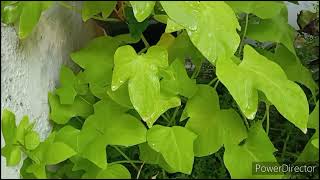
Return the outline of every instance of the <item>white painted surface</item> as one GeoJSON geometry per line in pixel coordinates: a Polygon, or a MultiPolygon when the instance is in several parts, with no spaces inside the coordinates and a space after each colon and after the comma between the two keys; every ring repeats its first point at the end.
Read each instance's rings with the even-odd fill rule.
{"type": "Polygon", "coordinates": [[[291,26],[297,30],[299,29],[299,27],[297,23],[297,17],[301,10],[308,10],[312,12],[316,12],[315,6],[319,6],[319,2],[317,1],[298,1],[299,3],[299,5],[293,4],[294,3],[285,2],[287,6],[288,10],[288,22],[291,26]]]}
{"type": "MultiPolygon", "coordinates": [[[[56,4],[43,14],[37,26],[32,34],[25,41],[20,41],[14,28],[10,26],[1,25],[1,113],[4,108],[8,108],[15,113],[17,122],[18,123],[24,115],[28,115],[30,119],[36,121],[35,129],[38,131],[42,140],[47,136],[51,129],[48,121],[49,108],[47,98],[48,92],[53,90],[58,82],[60,69],[62,64],[66,64],[73,66],[69,56],[70,52],[77,50],[84,46],[87,41],[93,38],[94,34],[93,22],[84,24],[79,14],[75,13],[70,10],[56,4]]],[[[19,172],[22,162],[16,167],[7,167],[5,158],[1,156],[1,178],[19,178],[19,172]]],[[[1,147],[4,147],[4,140],[1,132],[1,147]]]]}

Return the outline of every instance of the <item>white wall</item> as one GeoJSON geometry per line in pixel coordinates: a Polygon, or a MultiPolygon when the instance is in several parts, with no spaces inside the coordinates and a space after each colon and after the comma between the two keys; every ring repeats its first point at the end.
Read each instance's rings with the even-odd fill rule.
{"type": "MultiPolygon", "coordinates": [[[[80,15],[75,13],[70,10],[56,4],[43,14],[38,25],[30,36],[26,40],[22,41],[18,39],[16,31],[13,27],[1,24],[1,113],[4,108],[8,108],[16,114],[16,118],[19,123],[23,115],[28,115],[30,119],[36,121],[35,129],[39,132],[42,140],[47,136],[50,131],[50,127],[48,119],[49,109],[47,97],[48,92],[53,90],[58,83],[59,73],[62,64],[73,65],[69,57],[70,52],[81,48],[88,40],[93,38],[94,34],[94,30],[92,22],[84,24],[81,19],[80,15]]],[[[16,167],[6,167],[6,163],[5,158],[1,156],[1,178],[19,178],[19,172],[22,162],[16,167]]],[[[4,140],[1,132],[1,147],[4,147],[4,140]]]]}

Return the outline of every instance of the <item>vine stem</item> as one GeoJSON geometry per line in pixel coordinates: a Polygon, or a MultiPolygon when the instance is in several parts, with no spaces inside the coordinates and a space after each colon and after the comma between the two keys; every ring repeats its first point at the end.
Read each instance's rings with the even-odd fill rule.
{"type": "Polygon", "coordinates": [[[145,163],[144,161],[142,164],[143,165],[141,165],[136,177],[136,179],[139,179],[140,174],[145,163]]]}
{"type": "Polygon", "coordinates": [[[124,153],[116,146],[111,146],[113,147],[128,161],[138,172],[139,170],[139,169],[132,161],[128,156],[124,153]]]}
{"type": "Polygon", "coordinates": [[[191,77],[191,79],[196,79],[199,74],[201,70],[202,62],[200,63],[200,67],[196,68],[198,67],[196,67],[194,72],[193,73],[191,77]]]}
{"type": "Polygon", "coordinates": [[[168,122],[169,122],[171,121],[167,118],[168,117],[163,114],[160,116],[164,118],[162,119],[164,119],[168,122]]]}
{"type": "Polygon", "coordinates": [[[290,132],[289,132],[285,140],[284,145],[282,151],[281,157],[282,161],[284,158],[285,152],[286,154],[287,143],[290,137],[290,132]]]}
{"type": "Polygon", "coordinates": [[[210,86],[217,80],[219,79],[216,77],[207,84],[210,86]]]}
{"type": "Polygon", "coordinates": [[[238,56],[240,56],[241,53],[244,45],[244,39],[246,34],[248,23],[248,14],[246,14],[246,18],[245,27],[241,40],[238,52],[238,56]]]}
{"type": "Polygon", "coordinates": [[[141,38],[146,48],[149,48],[150,46],[143,34],[142,33],[141,38]]]}
{"type": "Polygon", "coordinates": [[[266,115],[267,121],[266,130],[267,136],[269,133],[270,124],[269,111],[269,105],[267,105],[266,108],[266,115]]]}
{"type": "Polygon", "coordinates": [[[213,88],[216,89],[220,81],[218,79],[213,88]]]}
{"type": "Polygon", "coordinates": [[[178,107],[176,107],[174,112],[171,118],[170,117],[169,127],[172,123],[173,122],[174,122],[179,109],[179,105],[178,107]]]}

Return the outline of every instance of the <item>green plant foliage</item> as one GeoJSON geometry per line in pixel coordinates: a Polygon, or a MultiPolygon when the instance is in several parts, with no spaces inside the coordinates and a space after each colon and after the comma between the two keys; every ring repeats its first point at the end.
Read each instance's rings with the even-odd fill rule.
{"type": "Polygon", "coordinates": [[[59,124],[64,124],[68,122],[70,118],[79,116],[85,118],[89,116],[93,111],[92,105],[94,100],[91,98],[95,98],[91,96],[87,97],[83,96],[77,96],[75,99],[73,104],[69,105],[64,105],[60,103],[59,98],[57,95],[50,93],[48,94],[49,98],[49,103],[51,108],[50,119],[56,123],[59,124]]]}
{"type": "Polygon", "coordinates": [[[275,54],[273,54],[267,51],[262,54],[268,58],[268,59],[273,61],[280,65],[286,74],[289,80],[294,81],[295,81],[304,85],[309,88],[313,95],[314,96],[315,96],[318,89],[318,86],[314,80],[313,80],[311,72],[304,66],[302,64],[300,60],[285,47],[282,45],[278,45],[280,46],[277,46],[275,54]]]}
{"type": "Polygon", "coordinates": [[[227,1],[229,2],[225,2],[229,5],[237,12],[242,12],[247,14],[251,14],[251,13],[261,18],[262,19],[269,19],[274,17],[280,14],[282,8],[284,8],[284,4],[283,2],[271,1],[246,1],[242,2],[236,1],[227,1]]]}
{"type": "Polygon", "coordinates": [[[171,71],[172,75],[172,77],[168,78],[163,78],[161,82],[161,86],[162,90],[166,91],[175,95],[181,95],[188,98],[192,97],[195,93],[197,89],[196,82],[196,81],[189,78],[185,69],[184,65],[181,60],[177,59],[169,66],[169,71],[171,71]]]}
{"type": "Polygon", "coordinates": [[[26,150],[32,150],[36,148],[39,144],[39,136],[36,132],[32,130],[33,126],[33,124],[29,124],[29,120],[27,116],[24,116],[17,128],[15,120],[15,115],[10,111],[6,109],[5,108],[2,115],[1,124],[5,145],[1,150],[1,155],[5,157],[6,157],[6,162],[7,166],[12,166],[17,165],[20,161],[21,157],[21,153],[25,151],[26,150]]]}
{"type": "Polygon", "coordinates": [[[143,22],[136,21],[138,20],[136,19],[133,11],[132,8],[128,7],[125,7],[126,20],[127,21],[129,30],[132,37],[136,39],[140,39],[143,32],[148,26],[148,22],[146,18],[143,22]]]}
{"type": "Polygon", "coordinates": [[[268,41],[274,42],[281,43],[287,48],[295,55],[295,50],[293,44],[294,38],[296,33],[293,27],[291,27],[288,23],[287,13],[286,9],[283,9],[280,15],[275,17],[271,19],[262,19],[258,24],[254,23],[248,25],[247,34],[246,34],[249,38],[262,42],[270,42],[268,41]]]}
{"type": "Polygon", "coordinates": [[[232,109],[220,110],[218,96],[215,90],[211,87],[207,85],[198,85],[199,89],[196,94],[188,101],[186,106],[184,110],[185,116],[183,117],[190,117],[185,127],[198,134],[198,138],[195,141],[194,146],[195,156],[200,157],[209,155],[216,152],[224,145],[229,145],[238,144],[247,137],[247,132],[242,120],[238,114],[232,109]],[[216,141],[212,141],[213,138],[216,141]]]}
{"type": "Polygon", "coordinates": [[[240,38],[236,31],[237,29],[241,29],[234,13],[230,7],[224,2],[185,2],[181,1],[171,2],[161,1],[161,4],[169,17],[175,22],[180,25],[184,27],[187,31],[191,41],[199,50],[210,62],[215,63],[215,60],[219,57],[231,57],[236,50],[240,42],[240,38]]]}
{"type": "Polygon", "coordinates": [[[78,146],[78,150],[82,156],[88,159],[94,163],[101,168],[105,168],[107,164],[106,163],[106,156],[105,149],[107,145],[112,145],[131,146],[142,143],[146,141],[146,129],[142,123],[131,115],[125,113],[126,108],[123,108],[110,100],[102,100],[95,104],[94,107],[95,111],[93,115],[89,116],[83,126],[79,136],[80,145],[78,146]]]}
{"type": "Polygon", "coordinates": [[[154,1],[130,1],[130,2],[132,6],[135,17],[139,23],[143,21],[152,13],[155,3],[154,1]]]}
{"type": "Polygon", "coordinates": [[[309,111],[307,99],[302,89],[298,85],[293,82],[288,80],[286,75],[279,65],[269,60],[255,51],[252,47],[246,45],[244,48],[244,57],[242,62],[238,65],[227,59],[219,59],[217,63],[217,75],[219,79],[228,89],[240,107],[243,113],[250,119],[254,118],[257,110],[258,102],[258,90],[262,91],[270,102],[277,108],[280,113],[304,132],[306,133],[307,129],[307,124],[309,111]],[[290,102],[290,106],[286,105],[290,102]]]}
{"type": "Polygon", "coordinates": [[[134,107],[150,128],[152,125],[160,115],[170,108],[175,107],[180,105],[180,100],[176,97],[169,97],[165,95],[160,93],[160,84],[158,74],[159,68],[166,68],[168,65],[168,55],[166,50],[160,46],[156,46],[150,47],[147,53],[141,55],[137,55],[134,49],[130,46],[123,46],[118,48],[114,56],[115,60],[115,65],[113,74],[112,79],[112,90],[115,91],[128,80],[128,87],[130,99],[134,107]]]}
{"type": "Polygon", "coordinates": [[[147,141],[149,146],[154,150],[161,153],[163,157],[170,167],[172,167],[174,171],[190,174],[192,170],[193,161],[194,161],[193,143],[197,136],[197,135],[185,128],[177,126],[170,127],[166,127],[158,125],[156,125],[147,131],[147,141]]]}
{"type": "MultiPolygon", "coordinates": [[[[70,57],[77,67],[70,68],[62,64],[60,71],[60,81],[54,91],[47,93],[50,110],[49,120],[52,125],[52,131],[44,139],[33,129],[35,124],[25,115],[17,125],[15,115],[7,109],[3,109],[1,124],[5,145],[1,150],[1,155],[6,158],[6,166],[16,166],[24,158],[20,172],[21,178],[78,179],[117,179],[222,178],[291,178],[290,174],[273,174],[257,175],[253,173],[253,162],[264,162],[277,164],[286,163],[297,163],[319,160],[319,88],[313,76],[317,71],[307,66],[317,66],[318,54],[303,51],[311,44],[295,44],[296,32],[288,23],[288,11],[285,2],[265,1],[224,2],[186,1],[84,1],[80,7],[62,2],[56,3],[57,7],[76,12],[85,21],[97,21],[96,25],[105,30],[105,34],[94,38],[82,48],[70,53],[70,57]]],[[[52,2],[35,2],[1,1],[1,21],[6,24],[19,25],[18,35],[21,39],[27,37],[34,29],[42,13],[51,6],[52,2]]],[[[319,17],[303,12],[299,21],[300,25],[307,29],[307,21],[317,22],[319,17]]],[[[317,36],[313,36],[312,47],[317,47],[317,36]]],[[[11,100],[11,95],[5,95],[5,101],[11,100]]]]}
{"type": "Polygon", "coordinates": [[[70,55],[73,61],[79,65],[80,67],[84,69],[83,74],[85,82],[89,83],[89,87],[92,93],[97,97],[101,99],[107,95],[107,90],[109,86],[110,89],[113,64],[113,56],[117,48],[121,44],[117,41],[114,41],[112,37],[105,36],[107,37],[100,37],[96,38],[89,42],[86,47],[76,52],[74,52],[70,55]]]}
{"type": "Polygon", "coordinates": [[[82,17],[83,21],[87,21],[88,19],[92,18],[96,15],[100,13],[102,13],[102,17],[105,18],[107,18],[112,12],[116,5],[116,1],[84,1],[82,6],[82,17]]]}
{"type": "Polygon", "coordinates": [[[1,16],[2,22],[9,24],[16,23],[18,20],[19,24],[19,33],[18,31],[19,38],[23,39],[27,37],[32,32],[34,28],[37,24],[43,11],[47,10],[53,3],[54,2],[48,1],[38,1],[40,2],[35,1],[31,2],[15,1],[11,1],[11,3],[4,4],[4,7],[1,7],[1,16]]]}
{"type": "MultiPolygon", "coordinates": [[[[263,129],[261,123],[255,123],[250,129],[248,133],[248,137],[243,145],[239,145],[229,146],[226,150],[224,154],[224,162],[230,173],[232,178],[263,178],[262,175],[256,175],[256,176],[252,174],[252,162],[272,162],[276,163],[277,161],[273,154],[276,150],[266,134],[263,129]],[[235,158],[238,161],[234,161],[235,158]]],[[[281,175],[273,175],[271,174],[264,178],[281,178],[281,175]]]]}

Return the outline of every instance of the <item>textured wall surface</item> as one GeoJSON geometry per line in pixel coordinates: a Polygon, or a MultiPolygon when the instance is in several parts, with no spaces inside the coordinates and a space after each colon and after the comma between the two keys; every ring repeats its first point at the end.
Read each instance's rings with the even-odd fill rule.
{"type": "MultiPolygon", "coordinates": [[[[47,136],[50,130],[50,126],[48,118],[49,108],[47,101],[47,94],[54,89],[58,82],[60,69],[62,64],[66,64],[69,66],[73,66],[68,53],[83,47],[86,42],[94,37],[94,30],[92,22],[84,24],[81,19],[80,15],[75,13],[70,10],[56,4],[43,14],[37,26],[29,37],[22,41],[18,39],[16,31],[13,27],[1,24],[1,113],[4,108],[8,108],[15,113],[17,122],[18,123],[24,115],[28,115],[30,119],[36,122],[35,128],[40,134],[41,141],[47,136]]],[[[1,178],[19,178],[19,172],[22,162],[16,167],[6,167],[6,163],[5,158],[1,156],[1,178]]],[[[4,147],[4,140],[1,132],[1,147],[4,147]]]]}

